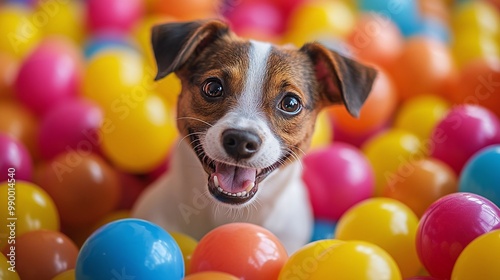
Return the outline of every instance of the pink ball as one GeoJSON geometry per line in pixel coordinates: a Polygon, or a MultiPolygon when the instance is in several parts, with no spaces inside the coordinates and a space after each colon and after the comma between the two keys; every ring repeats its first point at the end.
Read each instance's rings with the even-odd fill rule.
{"type": "Polygon", "coordinates": [[[130,31],[141,17],[142,17],[144,8],[142,0],[87,0],[87,24],[91,32],[107,30],[112,30],[126,33],[130,31]]]}
{"type": "Polygon", "coordinates": [[[62,38],[57,38],[53,37],[45,40],[27,57],[21,66],[15,84],[15,88],[17,96],[22,103],[36,113],[42,115],[58,104],[77,95],[82,75],[83,60],[77,47],[70,42],[62,38]]]}
{"type": "Polygon", "coordinates": [[[61,104],[45,115],[40,125],[38,144],[40,149],[41,156],[45,159],[52,159],[58,154],[75,150],[83,154],[83,155],[98,151],[101,139],[99,137],[99,129],[103,120],[103,114],[100,108],[95,104],[85,100],[76,99],[61,104]]]}
{"type": "Polygon", "coordinates": [[[332,145],[324,149],[313,151],[304,158],[304,171],[303,178],[308,188],[315,218],[320,219],[338,220],[343,213],[355,204],[373,196],[374,188],[374,176],[372,168],[364,155],[356,148],[348,144],[336,142],[332,145]]]}
{"type": "Polygon", "coordinates": [[[431,205],[424,214],[421,219],[417,232],[416,240],[417,252],[422,263],[429,273],[433,276],[440,279],[450,279],[453,267],[458,257],[462,251],[472,240],[481,235],[492,230],[492,228],[500,224],[500,210],[494,203],[483,197],[475,194],[467,193],[455,193],[443,197],[431,205]]]}
{"type": "Polygon", "coordinates": [[[487,146],[495,144],[500,144],[500,122],[496,116],[488,110],[482,107],[473,105],[461,105],[452,109],[443,120],[439,122],[432,133],[431,140],[432,138],[431,155],[434,157],[446,163],[459,174],[468,159],[478,151],[487,146]]]}
{"type": "Polygon", "coordinates": [[[32,177],[32,173],[33,165],[31,157],[28,151],[22,143],[4,134],[0,134],[0,182],[6,181],[11,178],[9,175],[9,168],[14,168],[15,170],[12,175],[15,180],[21,180],[30,181],[32,177]]]}
{"type": "Polygon", "coordinates": [[[247,1],[234,7],[234,9],[227,16],[227,18],[231,24],[234,31],[239,34],[245,34],[245,32],[259,31],[267,33],[275,36],[280,34],[284,31],[285,27],[283,16],[276,6],[268,2],[259,2],[247,1]]]}

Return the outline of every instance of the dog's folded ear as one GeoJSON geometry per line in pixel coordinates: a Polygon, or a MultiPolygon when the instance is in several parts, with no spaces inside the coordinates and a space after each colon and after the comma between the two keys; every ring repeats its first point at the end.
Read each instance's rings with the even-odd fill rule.
{"type": "Polygon", "coordinates": [[[306,43],[300,50],[308,55],[313,62],[315,74],[320,88],[320,92],[328,105],[333,104],[343,103],[351,115],[358,117],[360,109],[368,96],[371,90],[374,81],[377,74],[375,69],[371,68],[353,60],[343,56],[334,51],[328,49],[324,46],[318,43],[306,43]]]}
{"type": "Polygon", "coordinates": [[[214,40],[229,32],[229,26],[222,21],[214,20],[207,20],[203,21],[198,21],[174,23],[170,23],[154,26],[152,30],[152,36],[151,40],[158,71],[155,80],[158,80],[177,70],[182,67],[193,54],[200,51],[214,40]]]}

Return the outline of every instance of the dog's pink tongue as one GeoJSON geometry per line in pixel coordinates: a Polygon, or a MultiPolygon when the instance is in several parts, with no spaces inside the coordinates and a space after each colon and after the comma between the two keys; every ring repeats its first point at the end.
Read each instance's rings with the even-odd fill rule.
{"type": "Polygon", "coordinates": [[[216,172],[212,175],[217,176],[219,183],[220,188],[227,192],[236,193],[246,191],[249,186],[256,181],[256,169],[239,167],[218,163],[216,166],[216,172]]]}

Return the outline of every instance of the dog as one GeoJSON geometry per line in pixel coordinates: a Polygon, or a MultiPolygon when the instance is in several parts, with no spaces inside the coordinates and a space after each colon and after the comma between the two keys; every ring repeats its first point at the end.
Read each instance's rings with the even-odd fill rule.
{"type": "Polygon", "coordinates": [[[232,222],[246,222],[259,225],[269,230],[279,238],[288,252],[294,252],[310,240],[313,227],[313,217],[307,191],[302,180],[302,168],[300,160],[309,147],[314,130],[317,115],[324,107],[342,103],[353,116],[357,116],[371,89],[376,73],[374,69],[339,54],[316,42],[308,43],[299,48],[290,45],[282,46],[241,38],[234,34],[226,23],[218,20],[169,23],[155,26],[152,30],[152,45],[158,70],[156,81],[174,72],[183,83],[177,106],[177,125],[182,138],[173,153],[169,170],[143,192],[134,206],[131,216],[151,221],[169,231],[177,231],[198,239],[214,228],[232,222]]]}

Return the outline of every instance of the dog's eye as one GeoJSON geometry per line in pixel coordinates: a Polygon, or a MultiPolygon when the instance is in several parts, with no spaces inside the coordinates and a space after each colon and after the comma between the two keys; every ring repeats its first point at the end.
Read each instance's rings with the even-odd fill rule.
{"type": "Polygon", "coordinates": [[[223,88],[221,83],[219,80],[215,79],[209,79],[203,84],[202,89],[203,93],[208,97],[214,98],[222,96],[223,92],[223,88]]]}
{"type": "Polygon", "coordinates": [[[278,106],[279,109],[284,112],[288,114],[294,115],[299,113],[301,111],[302,107],[299,98],[294,95],[290,94],[288,94],[281,100],[278,106]]]}

